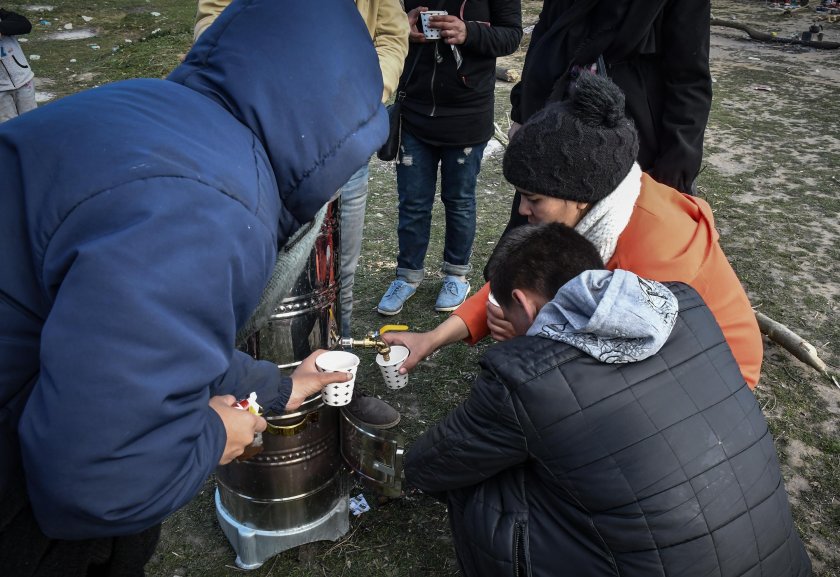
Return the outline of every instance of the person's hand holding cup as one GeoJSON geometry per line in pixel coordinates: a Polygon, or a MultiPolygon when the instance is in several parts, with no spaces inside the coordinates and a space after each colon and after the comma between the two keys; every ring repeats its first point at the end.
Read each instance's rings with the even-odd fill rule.
{"type": "Polygon", "coordinates": [[[505,318],[504,313],[495,297],[490,293],[488,297],[488,302],[486,306],[487,320],[489,330],[492,338],[498,341],[503,341],[508,340],[516,336],[516,333],[512,323],[505,318]]]}
{"type": "Polygon", "coordinates": [[[447,15],[447,11],[427,11],[423,16],[428,15],[428,22],[429,30],[435,31],[433,36],[426,35],[426,39],[437,38],[442,39],[446,44],[453,45],[460,45],[465,43],[467,36],[467,31],[465,22],[458,17],[447,15]]]}
{"type": "Polygon", "coordinates": [[[357,368],[361,360],[354,354],[344,351],[327,351],[317,357],[314,361],[318,371],[324,374],[351,374],[351,379],[326,384],[322,392],[322,397],[325,404],[332,406],[343,406],[351,403],[357,368]]]}
{"type": "MultiPolygon", "coordinates": [[[[286,405],[286,410],[293,410],[297,408],[310,396],[321,391],[332,384],[349,386],[351,395],[355,377],[355,366],[352,370],[340,371],[324,371],[317,364],[318,359],[329,354],[343,351],[328,351],[320,349],[315,351],[302,361],[292,374],[292,393],[286,405]]],[[[358,358],[353,355],[356,359],[358,365],[358,358]]]]}
{"type": "Polygon", "coordinates": [[[439,19],[442,17],[446,17],[448,13],[442,10],[425,10],[419,14],[425,41],[441,39],[442,29],[438,26],[445,23],[439,19]]]}
{"type": "Polygon", "coordinates": [[[408,375],[406,371],[400,371],[401,367],[409,356],[409,348],[399,345],[391,345],[387,360],[381,353],[377,355],[376,362],[379,367],[387,388],[394,390],[401,389],[407,385],[408,375]]]}
{"type": "Polygon", "coordinates": [[[409,11],[407,15],[409,26],[409,41],[420,43],[427,42],[421,25],[419,25],[421,13],[428,11],[428,7],[420,6],[409,11]]]}

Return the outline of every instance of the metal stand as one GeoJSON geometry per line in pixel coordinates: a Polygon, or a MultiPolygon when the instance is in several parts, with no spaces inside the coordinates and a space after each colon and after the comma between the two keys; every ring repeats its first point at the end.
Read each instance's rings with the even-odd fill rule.
{"type": "Polygon", "coordinates": [[[237,554],[235,563],[239,568],[247,570],[257,569],[269,558],[284,551],[313,541],[324,540],[334,541],[346,534],[349,529],[349,487],[347,482],[342,482],[341,495],[332,511],[321,518],[309,524],[282,531],[270,531],[254,529],[238,522],[227,512],[221,502],[218,488],[215,494],[215,502],[218,520],[223,531],[237,554]]]}

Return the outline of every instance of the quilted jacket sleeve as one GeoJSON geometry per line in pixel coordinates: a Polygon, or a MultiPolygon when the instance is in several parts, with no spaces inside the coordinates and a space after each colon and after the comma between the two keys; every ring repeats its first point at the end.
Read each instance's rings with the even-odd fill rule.
{"type": "Polygon", "coordinates": [[[526,439],[516,414],[515,401],[507,388],[490,368],[482,362],[484,369],[473,385],[469,398],[433,428],[426,432],[410,449],[406,461],[405,472],[408,482],[428,493],[440,492],[477,484],[505,470],[525,461],[528,455],[526,439]]]}

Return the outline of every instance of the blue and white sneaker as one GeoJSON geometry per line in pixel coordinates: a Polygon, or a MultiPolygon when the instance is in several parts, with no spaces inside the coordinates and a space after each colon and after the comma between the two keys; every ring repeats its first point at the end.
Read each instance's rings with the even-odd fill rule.
{"type": "Polygon", "coordinates": [[[383,315],[390,316],[398,314],[402,309],[404,304],[416,291],[416,287],[408,283],[401,279],[398,279],[392,282],[378,304],[377,311],[383,315]]]}
{"type": "Polygon", "coordinates": [[[435,310],[439,312],[450,312],[455,310],[465,301],[470,289],[470,283],[460,281],[457,277],[450,275],[446,275],[443,281],[443,285],[436,301],[435,306],[435,310]]]}

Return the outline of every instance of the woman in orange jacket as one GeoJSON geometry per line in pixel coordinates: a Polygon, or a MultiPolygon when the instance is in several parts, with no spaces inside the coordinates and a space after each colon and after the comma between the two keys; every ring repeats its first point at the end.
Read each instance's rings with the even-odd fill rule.
{"type": "MultiPolygon", "coordinates": [[[[550,104],[534,116],[514,135],[506,152],[503,165],[505,178],[523,195],[519,213],[531,223],[559,222],[575,228],[597,247],[609,270],[621,268],[657,281],[680,281],[691,285],[703,297],[715,317],[749,387],[754,388],[759,379],[763,350],[760,333],[749,300],[720,246],[711,209],[705,201],[679,193],[643,174],[635,161],[639,142],[633,123],[624,116],[624,97],[620,90],[606,78],[583,73],[568,101],[550,104]]],[[[389,333],[385,340],[406,345],[412,352],[403,369],[411,370],[418,362],[442,346],[462,339],[473,344],[489,334],[501,341],[514,335],[500,308],[489,301],[490,287],[486,284],[443,323],[428,333],[389,333]]]]}

